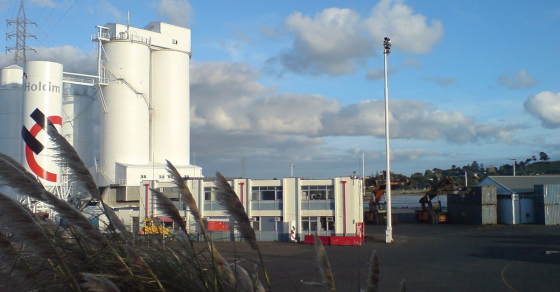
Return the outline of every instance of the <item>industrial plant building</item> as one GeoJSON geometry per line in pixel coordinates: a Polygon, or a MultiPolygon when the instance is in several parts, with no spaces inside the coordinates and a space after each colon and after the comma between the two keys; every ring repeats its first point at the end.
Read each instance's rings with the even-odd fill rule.
{"type": "MultiPolygon", "coordinates": [[[[110,23],[97,27],[97,32],[90,38],[98,47],[98,63],[97,76],[64,71],[62,64],[46,61],[27,61],[22,66],[12,65],[0,71],[0,151],[14,158],[40,179],[44,186],[64,200],[85,197],[78,185],[70,184],[64,170],[54,162],[51,143],[45,131],[45,124],[51,122],[75,148],[103,191],[103,198],[135,234],[146,217],[161,217],[148,188],[157,188],[175,202],[191,232],[196,233],[196,227],[167,172],[165,162],[169,159],[185,178],[207,223],[207,228],[216,239],[231,239],[238,236],[229,230],[230,223],[223,207],[215,201],[214,182],[202,176],[202,167],[190,164],[190,98],[189,72],[191,53],[191,33],[189,29],[160,22],[152,22],[143,28],[137,28],[122,24],[110,23]]],[[[363,225],[362,180],[352,177],[338,177],[333,179],[307,180],[296,178],[286,178],[278,180],[255,180],[240,178],[229,180],[249,215],[260,240],[303,240],[303,236],[317,233],[326,236],[355,236],[363,225]]]]}

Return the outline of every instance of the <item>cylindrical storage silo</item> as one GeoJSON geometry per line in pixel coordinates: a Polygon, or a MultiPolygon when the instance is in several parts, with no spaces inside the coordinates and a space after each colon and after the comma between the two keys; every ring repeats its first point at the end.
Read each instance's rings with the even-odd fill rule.
{"type": "Polygon", "coordinates": [[[73,89],[70,84],[63,84],[62,111],[62,116],[63,124],[61,130],[61,134],[67,139],[70,144],[74,145],[73,136],[73,126],[74,106],[74,102],[73,89]]]}
{"type": "Polygon", "coordinates": [[[23,69],[15,64],[4,68],[0,72],[0,152],[9,156],[21,163],[21,152],[22,146],[21,133],[22,111],[22,83],[23,69]]]}
{"type": "Polygon", "coordinates": [[[165,163],[166,159],[177,165],[189,165],[190,161],[189,157],[190,149],[190,122],[189,59],[189,55],[184,52],[169,50],[152,51],[152,98],[154,111],[152,128],[153,130],[153,152],[155,163],[165,163]]]}
{"type": "Polygon", "coordinates": [[[93,138],[95,137],[94,130],[96,123],[95,115],[98,103],[98,102],[93,96],[92,87],[83,87],[74,88],[73,92],[74,108],[74,115],[72,124],[73,126],[73,142],[74,147],[80,156],[85,165],[89,168],[94,165],[94,157],[93,153],[95,148],[94,144],[98,142],[93,138]]]}
{"type": "Polygon", "coordinates": [[[145,164],[149,162],[149,108],[147,102],[149,98],[149,74],[150,50],[146,44],[127,41],[115,40],[104,44],[104,51],[106,55],[106,61],[105,66],[109,80],[109,84],[103,88],[103,95],[105,99],[108,112],[102,114],[100,120],[100,166],[105,181],[101,180],[100,183],[113,183],[121,179],[115,177],[115,162],[126,164],[145,164]]]}
{"type": "Polygon", "coordinates": [[[58,131],[61,131],[62,119],[62,94],[63,88],[62,84],[63,70],[63,66],[58,63],[43,61],[30,61],[25,63],[24,68],[23,91],[23,112],[21,134],[24,142],[22,160],[24,166],[31,172],[38,176],[45,186],[56,186],[60,182],[61,168],[54,161],[53,145],[50,141],[45,129],[48,122],[55,125],[58,131]]]}
{"type": "Polygon", "coordinates": [[[63,136],[71,143],[88,169],[94,165],[93,160],[94,126],[95,122],[93,117],[94,113],[95,101],[92,95],[88,90],[88,87],[76,85],[64,84],[62,108],[63,121],[62,132],[63,136]]]}

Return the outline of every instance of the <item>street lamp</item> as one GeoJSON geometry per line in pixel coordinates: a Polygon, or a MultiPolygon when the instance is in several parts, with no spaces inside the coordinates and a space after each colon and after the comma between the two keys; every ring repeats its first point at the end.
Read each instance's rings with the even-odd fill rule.
{"type": "Polygon", "coordinates": [[[391,186],[390,173],[391,175],[390,166],[390,153],[389,130],[389,115],[388,92],[387,63],[387,57],[389,53],[390,55],[391,41],[389,37],[385,37],[383,42],[384,50],[384,65],[385,87],[385,123],[386,145],[386,190],[387,220],[386,243],[390,243],[393,242],[392,231],[392,221],[391,198],[391,186]]]}

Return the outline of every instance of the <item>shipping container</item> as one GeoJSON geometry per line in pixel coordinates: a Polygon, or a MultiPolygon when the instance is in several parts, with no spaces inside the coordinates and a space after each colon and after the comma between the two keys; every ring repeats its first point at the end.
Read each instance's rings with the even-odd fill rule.
{"type": "Polygon", "coordinates": [[[560,225],[560,204],[535,204],[535,208],[536,210],[535,214],[536,218],[536,223],[543,225],[560,225]]]}
{"type": "Polygon", "coordinates": [[[448,204],[448,217],[451,223],[471,224],[478,225],[493,225],[497,224],[497,205],[470,205],[464,204],[454,205],[448,204]]]}
{"type": "Polygon", "coordinates": [[[535,199],[535,203],[538,204],[545,205],[556,204],[560,204],[560,184],[549,184],[545,185],[534,185],[535,199]]]}
{"type": "Polygon", "coordinates": [[[494,186],[476,186],[471,188],[471,192],[467,194],[447,194],[447,201],[448,205],[473,205],[477,206],[484,205],[497,205],[497,188],[494,186]]]}

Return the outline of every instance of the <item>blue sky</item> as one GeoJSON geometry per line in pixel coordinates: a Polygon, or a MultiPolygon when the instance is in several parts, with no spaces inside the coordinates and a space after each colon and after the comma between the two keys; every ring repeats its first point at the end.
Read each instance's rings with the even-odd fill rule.
{"type": "MultiPolygon", "coordinates": [[[[361,172],[361,151],[365,153],[366,175],[385,169],[384,94],[382,41],[385,35],[392,39],[392,51],[388,58],[391,123],[391,170],[408,175],[428,169],[467,165],[474,162],[497,166],[510,163],[509,158],[523,160],[544,151],[554,160],[560,160],[560,75],[556,73],[560,67],[560,1],[439,1],[194,1],[172,0],[148,1],[24,0],[28,20],[36,22],[37,26],[28,25],[28,32],[38,37],[27,41],[38,53],[28,52],[28,58],[62,62],[68,72],[91,73],[95,70],[95,46],[90,40],[96,26],[111,22],[126,23],[129,10],[131,26],[142,27],[154,20],[185,26],[192,30],[191,97],[191,161],[202,167],[204,175],[212,176],[216,170],[228,176],[267,178],[290,176],[290,164],[295,164],[294,175],[306,178],[325,178],[361,172]]],[[[0,1],[1,19],[16,18],[19,1],[0,1]]],[[[0,66],[10,65],[13,54],[0,55],[0,66]]],[[[15,41],[3,41],[5,46],[13,46],[15,41]]]]}

